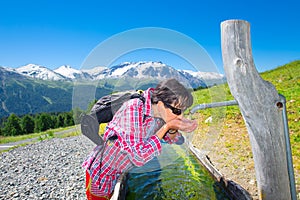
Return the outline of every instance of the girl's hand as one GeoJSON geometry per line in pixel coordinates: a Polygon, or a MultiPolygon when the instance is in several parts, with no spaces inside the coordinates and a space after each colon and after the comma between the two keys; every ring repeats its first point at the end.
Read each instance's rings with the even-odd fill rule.
{"type": "MultiPolygon", "coordinates": [[[[198,125],[196,121],[194,120],[190,120],[183,118],[175,118],[166,123],[156,134],[159,138],[160,139],[162,139],[167,132],[167,131],[171,129],[176,130],[180,130],[184,132],[190,132],[194,131],[197,127],[198,125]]],[[[173,134],[173,137],[177,136],[175,135],[177,134],[173,134]]]]}
{"type": "Polygon", "coordinates": [[[189,120],[184,118],[176,118],[172,120],[171,120],[166,124],[168,128],[169,129],[182,130],[180,131],[186,132],[190,132],[194,131],[197,127],[198,125],[197,121],[193,120],[189,120]]]}

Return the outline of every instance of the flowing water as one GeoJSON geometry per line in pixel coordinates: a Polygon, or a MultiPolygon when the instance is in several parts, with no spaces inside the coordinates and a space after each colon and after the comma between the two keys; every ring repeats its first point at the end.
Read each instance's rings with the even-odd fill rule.
{"type": "Polygon", "coordinates": [[[171,145],[163,144],[163,149],[162,153],[159,157],[152,160],[144,166],[140,168],[135,168],[129,173],[127,185],[129,189],[125,200],[142,200],[146,199],[153,200],[169,200],[176,199],[184,200],[188,199],[195,200],[229,200],[226,194],[208,172],[200,163],[198,159],[191,153],[185,145],[177,146],[179,145],[171,145]]]}

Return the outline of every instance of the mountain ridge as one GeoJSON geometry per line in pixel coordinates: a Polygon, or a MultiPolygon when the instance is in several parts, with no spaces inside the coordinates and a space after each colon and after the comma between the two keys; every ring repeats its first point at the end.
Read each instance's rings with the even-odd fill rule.
{"type": "Polygon", "coordinates": [[[171,78],[169,77],[179,78],[180,76],[184,77],[188,77],[192,83],[189,84],[193,87],[202,87],[209,86],[217,84],[224,83],[226,79],[225,79],[224,75],[218,73],[212,72],[197,72],[190,70],[178,70],[159,61],[141,61],[139,62],[126,62],[110,67],[111,68],[100,66],[89,69],[83,69],[81,70],[75,69],[68,65],[63,65],[56,69],[52,70],[40,65],[32,64],[28,64],[11,70],[28,77],[45,80],[64,81],[91,81],[98,80],[106,78],[117,78],[126,76],[134,78],[148,78],[152,77],[159,78],[171,78]],[[201,84],[199,80],[204,81],[201,84]]]}
{"type": "Polygon", "coordinates": [[[40,113],[45,112],[68,112],[76,107],[86,110],[89,103],[96,99],[113,92],[136,89],[144,89],[155,86],[159,80],[169,78],[176,78],[181,82],[185,82],[190,88],[203,88],[208,86],[204,79],[198,78],[196,76],[184,71],[175,69],[160,62],[142,62],[130,63],[128,62],[108,68],[99,66],[91,69],[76,70],[66,64],[54,70],[51,70],[43,66],[29,64],[16,69],[5,67],[0,67],[0,98],[1,102],[0,109],[0,118],[8,116],[12,113],[19,115],[40,113]],[[74,95],[76,91],[80,91],[78,96],[74,95]]]}

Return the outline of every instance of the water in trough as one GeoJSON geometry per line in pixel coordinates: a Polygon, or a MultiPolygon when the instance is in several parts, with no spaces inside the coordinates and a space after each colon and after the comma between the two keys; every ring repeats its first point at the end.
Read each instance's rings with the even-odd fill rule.
{"type": "Polygon", "coordinates": [[[127,183],[127,193],[126,200],[146,199],[153,200],[165,200],[178,199],[183,200],[187,199],[192,200],[228,200],[230,199],[218,184],[209,173],[201,164],[197,158],[189,151],[187,146],[183,145],[173,145],[163,144],[163,149],[162,153],[159,157],[154,159],[141,168],[134,168],[128,176],[127,183]]]}

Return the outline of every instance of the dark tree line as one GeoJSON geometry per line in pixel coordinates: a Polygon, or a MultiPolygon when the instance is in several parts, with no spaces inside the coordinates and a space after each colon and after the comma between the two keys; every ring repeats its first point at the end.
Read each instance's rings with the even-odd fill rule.
{"type": "Polygon", "coordinates": [[[16,114],[12,114],[7,118],[2,120],[2,122],[0,128],[0,135],[5,136],[13,136],[41,132],[51,129],[63,127],[73,126],[75,124],[74,121],[74,112],[77,119],[81,112],[78,110],[74,111],[61,113],[43,113],[34,115],[30,115],[28,114],[21,117],[17,116],[16,114]]]}

